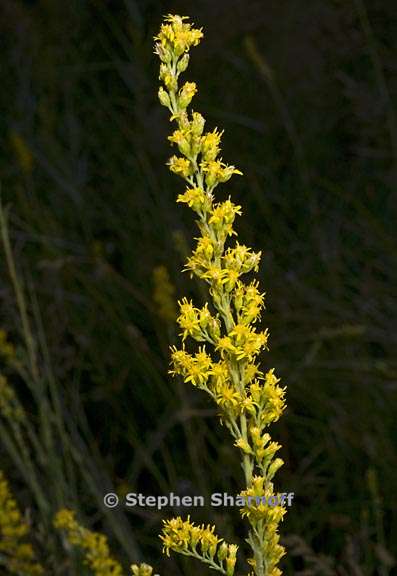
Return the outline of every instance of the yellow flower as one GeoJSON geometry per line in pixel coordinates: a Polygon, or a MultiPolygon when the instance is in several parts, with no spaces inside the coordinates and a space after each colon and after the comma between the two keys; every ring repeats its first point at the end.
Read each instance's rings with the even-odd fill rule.
{"type": "Polygon", "coordinates": [[[156,45],[156,51],[162,61],[169,61],[169,57],[173,54],[180,56],[192,46],[197,46],[203,35],[201,30],[193,28],[191,24],[184,22],[189,18],[170,14],[165,19],[166,24],[162,25],[158,36],[154,39],[158,41],[156,45]]]}
{"type": "Polygon", "coordinates": [[[4,558],[6,568],[10,574],[29,574],[29,576],[39,576],[44,574],[43,568],[37,561],[31,544],[26,542],[25,540],[29,533],[29,526],[22,517],[16,502],[12,496],[7,482],[2,472],[0,470],[0,555],[4,558]]]}
{"type": "Polygon", "coordinates": [[[262,415],[262,421],[267,423],[278,420],[285,408],[285,388],[281,388],[278,384],[279,381],[274,374],[274,369],[268,371],[265,378],[265,383],[263,388],[262,399],[264,403],[264,411],[262,415]]]}
{"type": "Polygon", "coordinates": [[[193,111],[192,113],[191,130],[193,135],[197,137],[201,136],[203,132],[205,123],[205,120],[202,115],[198,112],[193,111]]]}
{"type": "MultiPolygon", "coordinates": [[[[197,223],[201,234],[192,255],[188,259],[185,269],[208,284],[209,301],[201,309],[185,298],[181,301],[178,322],[182,330],[182,339],[205,340],[215,348],[214,359],[202,348],[188,353],[184,347],[171,349],[172,373],[206,391],[219,407],[221,421],[227,425],[235,440],[235,444],[242,452],[243,468],[248,489],[242,494],[263,496],[273,494],[272,480],[283,460],[274,457],[281,445],[272,441],[266,429],[270,423],[278,419],[285,407],[284,397],[285,389],[280,387],[272,369],[264,376],[256,362],[259,355],[267,347],[268,331],[254,328],[264,307],[264,294],[259,291],[258,282],[245,283],[242,279],[245,274],[258,271],[261,254],[238,242],[233,246],[226,245],[236,233],[233,227],[237,215],[241,215],[241,208],[230,200],[215,203],[214,194],[215,187],[241,172],[232,165],[225,164],[220,156],[222,131],[216,129],[204,133],[205,120],[201,114],[189,110],[190,103],[197,90],[195,82],[187,82],[180,88],[179,77],[189,64],[188,49],[200,41],[203,32],[194,28],[181,16],[168,16],[156,40],[156,51],[160,58],[160,79],[163,85],[159,99],[171,111],[171,121],[177,124],[169,140],[178,146],[181,157],[173,156],[169,162],[170,170],[188,181],[189,187],[176,201],[187,204],[198,216],[197,223]]],[[[171,550],[200,559],[227,576],[232,576],[235,570],[237,546],[227,544],[214,535],[214,528],[198,526],[179,518],[165,522],[162,538],[165,554],[171,550]]],[[[281,507],[268,508],[261,503],[252,507],[244,507],[242,513],[251,526],[248,541],[254,555],[249,561],[256,575],[279,576],[277,565],[285,550],[279,545],[278,525],[286,511],[281,507]]]]}
{"type": "Polygon", "coordinates": [[[193,305],[191,301],[190,302],[184,297],[182,301],[178,302],[180,309],[180,314],[177,320],[179,325],[183,329],[182,335],[184,341],[189,335],[198,340],[204,340],[201,329],[200,324],[198,310],[193,305]]]}
{"type": "Polygon", "coordinates": [[[167,268],[162,265],[153,268],[153,282],[154,286],[153,291],[153,300],[156,306],[159,317],[167,324],[174,322],[177,315],[174,297],[175,289],[171,282],[167,268]]]}
{"type": "Polygon", "coordinates": [[[210,225],[213,225],[214,229],[218,234],[221,233],[222,238],[226,238],[229,235],[233,235],[233,230],[232,226],[236,215],[241,215],[241,206],[236,205],[228,199],[224,202],[216,204],[214,208],[210,213],[209,222],[210,225]]]}
{"type": "Polygon", "coordinates": [[[240,438],[235,442],[235,446],[241,449],[244,453],[249,454],[253,454],[253,451],[246,439],[242,438],[240,438]]]}
{"type": "Polygon", "coordinates": [[[6,361],[10,361],[14,359],[15,355],[15,349],[12,343],[8,340],[8,336],[6,332],[2,329],[0,329],[0,356],[2,356],[6,361]]]}
{"type": "Polygon", "coordinates": [[[231,292],[236,285],[238,281],[240,275],[239,271],[233,269],[227,268],[225,268],[225,283],[224,281],[226,291],[231,292]]]}
{"type": "Polygon", "coordinates": [[[228,411],[234,411],[238,407],[241,400],[240,394],[232,387],[225,383],[217,387],[216,400],[217,404],[221,407],[228,411]]]}
{"type": "Polygon", "coordinates": [[[170,108],[171,106],[171,102],[170,98],[168,94],[165,89],[161,86],[158,91],[158,97],[161,104],[166,107],[170,108]]]}
{"type": "Polygon", "coordinates": [[[202,144],[201,148],[203,160],[206,162],[211,162],[215,160],[220,151],[220,143],[221,137],[223,132],[220,132],[216,129],[211,132],[207,132],[202,138],[201,144],[202,144]]]}
{"type": "Polygon", "coordinates": [[[2,375],[0,375],[0,413],[3,417],[12,419],[17,422],[21,422],[25,417],[25,413],[23,408],[20,404],[13,388],[9,384],[6,378],[2,375]]]}
{"type": "Polygon", "coordinates": [[[172,135],[168,137],[169,141],[178,145],[179,151],[186,156],[189,156],[191,151],[190,144],[190,140],[189,133],[185,130],[178,130],[180,129],[174,131],[172,135]]]}
{"type": "Polygon", "coordinates": [[[217,286],[224,284],[227,280],[227,272],[219,266],[215,265],[210,265],[206,271],[201,277],[206,280],[211,284],[217,286]]]}
{"type": "Polygon", "coordinates": [[[250,337],[252,333],[249,327],[245,325],[241,324],[236,324],[233,329],[229,334],[234,339],[236,344],[239,345],[245,342],[250,337]]]}
{"type": "Polygon", "coordinates": [[[208,160],[203,160],[201,163],[201,168],[205,174],[206,183],[210,189],[214,188],[218,183],[224,183],[228,181],[232,176],[234,174],[242,175],[242,172],[235,168],[234,166],[225,164],[221,161],[215,160],[206,161],[208,160]]]}
{"type": "Polygon", "coordinates": [[[84,562],[92,571],[97,576],[122,576],[122,569],[120,564],[111,557],[110,551],[107,542],[107,538],[103,535],[89,530],[81,526],[76,520],[74,511],[66,509],[61,509],[57,514],[54,521],[54,526],[63,532],[70,545],[81,548],[84,554],[84,562]]]}
{"type": "Polygon", "coordinates": [[[179,517],[163,521],[164,526],[160,537],[163,543],[163,550],[169,556],[171,550],[189,556],[198,557],[215,569],[224,573],[227,569],[229,558],[229,563],[230,567],[227,573],[232,576],[233,572],[230,572],[231,565],[235,562],[238,546],[226,543],[215,534],[215,527],[210,525],[204,526],[205,525],[198,526],[191,522],[189,516],[186,521],[179,517]]]}
{"type": "Polygon", "coordinates": [[[266,330],[261,332],[257,332],[251,331],[248,338],[246,340],[239,348],[237,355],[237,360],[242,360],[246,359],[250,361],[261,352],[262,348],[266,346],[268,338],[268,331],[266,330]]]}
{"type": "Polygon", "coordinates": [[[242,400],[240,404],[240,408],[242,413],[245,412],[251,416],[256,414],[256,406],[252,398],[252,397],[247,396],[242,399],[242,400]]]}
{"type": "Polygon", "coordinates": [[[220,362],[214,363],[211,370],[212,380],[216,389],[221,386],[226,382],[229,381],[229,373],[227,363],[221,361],[220,362]]]}
{"type": "MultiPolygon", "coordinates": [[[[259,368],[255,363],[251,362],[250,361],[245,367],[243,379],[244,384],[246,385],[257,379],[256,382],[259,382],[259,380],[263,379],[263,374],[259,369],[259,368]]],[[[252,391],[251,389],[251,392],[253,395],[252,391]]]]}
{"type": "Polygon", "coordinates": [[[219,339],[216,345],[216,349],[220,351],[221,357],[224,357],[225,353],[236,353],[237,351],[236,347],[233,344],[232,339],[228,336],[223,336],[223,337],[219,339]]]}
{"type": "MultiPolygon", "coordinates": [[[[214,267],[213,262],[212,261],[216,251],[216,243],[212,237],[205,235],[198,239],[197,246],[192,256],[188,258],[185,270],[202,278],[207,274],[206,279],[210,279],[213,274],[209,269],[213,270],[214,269],[218,271],[220,267],[214,267]]],[[[215,277],[220,275],[216,272],[215,272],[215,277]]]]}
{"type": "Polygon", "coordinates": [[[197,92],[197,88],[195,82],[186,82],[179,92],[178,97],[178,105],[182,110],[186,108],[190,104],[193,97],[197,92]]]}
{"type": "Polygon", "coordinates": [[[191,208],[195,211],[201,213],[210,209],[212,203],[212,199],[210,194],[206,193],[203,188],[197,187],[192,188],[188,188],[184,194],[180,194],[177,199],[177,202],[182,202],[187,204],[191,208]]]}
{"type": "Polygon", "coordinates": [[[260,261],[261,253],[253,253],[250,249],[243,245],[241,245],[237,242],[235,247],[226,250],[223,260],[226,267],[239,271],[242,274],[247,273],[253,270],[257,271],[260,261]]]}
{"type": "Polygon", "coordinates": [[[192,167],[191,163],[188,159],[181,157],[174,156],[170,158],[168,164],[172,172],[186,179],[192,174],[192,167]]]}
{"type": "Polygon", "coordinates": [[[232,576],[234,573],[235,565],[236,563],[238,546],[233,544],[231,544],[228,548],[228,555],[226,559],[226,572],[227,576],[232,576]]]}
{"type": "Polygon", "coordinates": [[[133,576],[151,576],[153,572],[153,568],[149,565],[145,563],[142,563],[138,565],[134,563],[131,567],[131,569],[133,576]]]}
{"type": "Polygon", "coordinates": [[[172,374],[178,374],[182,376],[185,382],[190,382],[194,385],[200,387],[205,387],[212,371],[212,361],[210,356],[206,353],[204,348],[199,348],[199,351],[194,356],[189,354],[184,350],[177,350],[174,346],[171,349],[171,357],[173,368],[170,372],[172,374]]]}

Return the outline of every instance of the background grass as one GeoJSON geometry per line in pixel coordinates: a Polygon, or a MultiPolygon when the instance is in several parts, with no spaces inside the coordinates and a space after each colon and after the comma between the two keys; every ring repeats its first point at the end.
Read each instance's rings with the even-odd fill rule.
{"type": "MultiPolygon", "coordinates": [[[[166,139],[169,128],[165,112],[157,102],[157,62],[152,53],[152,39],[165,12],[185,13],[205,29],[205,41],[194,53],[188,76],[200,86],[194,104],[207,118],[208,125],[225,128],[223,157],[245,173],[219,192],[233,195],[244,208],[238,226],[242,242],[264,251],[260,277],[269,299],[264,322],[271,331],[270,352],[263,359],[265,366],[275,367],[288,389],[288,412],[273,430],[283,445],[284,468],[279,473],[280,487],[296,493],[296,501],[282,527],[290,553],[284,565],[287,574],[391,575],[397,535],[395,493],[396,386],[395,217],[393,201],[397,167],[396,66],[397,24],[394,1],[334,0],[232,0],[228,2],[129,0],[44,0],[33,2],[2,0],[0,12],[2,86],[0,171],[3,204],[10,204],[9,230],[19,280],[22,284],[43,393],[34,402],[22,376],[5,367],[40,437],[40,409],[47,396],[56,452],[62,448],[64,486],[56,496],[53,459],[40,466],[33,448],[29,454],[35,466],[51,477],[51,509],[41,516],[28,484],[16,467],[5,444],[0,442],[1,465],[11,479],[18,498],[35,519],[37,546],[44,557],[51,514],[61,503],[72,504],[87,522],[107,532],[120,559],[146,558],[166,573],[202,574],[202,565],[162,559],[157,537],[163,515],[147,508],[107,513],[99,503],[106,490],[201,494],[237,491],[241,483],[238,456],[205,396],[168,378],[168,348],[176,339],[175,327],[162,321],[152,297],[154,268],[166,265],[178,297],[190,294],[200,301],[200,287],[180,272],[196,231],[190,213],[174,203],[181,184],[163,166],[170,152],[166,139]],[[57,414],[49,382],[58,393],[60,409],[57,414]],[[68,447],[62,445],[62,426],[68,447]]],[[[18,350],[20,361],[29,365],[27,342],[4,258],[1,263],[1,324],[18,350]]],[[[199,520],[216,522],[225,538],[232,534],[238,514],[207,509],[191,513],[199,520]]],[[[54,556],[47,559],[53,573],[82,573],[68,561],[62,562],[54,540],[54,556]]]]}

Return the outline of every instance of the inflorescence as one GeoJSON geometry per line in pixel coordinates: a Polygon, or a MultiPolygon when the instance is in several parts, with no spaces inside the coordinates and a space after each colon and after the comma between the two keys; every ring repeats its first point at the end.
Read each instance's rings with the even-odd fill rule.
{"type": "MultiPolygon", "coordinates": [[[[169,169],[185,181],[187,189],[177,197],[177,202],[186,204],[195,212],[200,235],[192,255],[187,261],[185,270],[208,285],[209,301],[201,309],[185,297],[179,303],[180,312],[177,321],[181,329],[182,345],[172,348],[172,374],[181,376],[183,380],[207,392],[218,406],[222,422],[228,427],[241,454],[246,483],[245,496],[270,496],[274,494],[273,477],[283,463],[276,455],[281,446],[272,440],[267,430],[268,426],[279,419],[285,407],[284,392],[273,370],[262,372],[258,361],[260,353],[267,348],[269,332],[258,327],[264,307],[264,297],[256,280],[246,281],[246,275],[258,271],[261,254],[238,242],[227,245],[237,235],[234,226],[235,218],[241,215],[241,207],[228,199],[219,202],[214,195],[215,187],[242,173],[233,166],[224,163],[220,156],[222,130],[205,131],[205,120],[200,113],[188,109],[198,89],[194,82],[180,83],[180,75],[188,68],[190,48],[198,45],[203,36],[202,30],[193,27],[184,16],[168,15],[156,38],[155,51],[161,62],[159,100],[169,111],[176,130],[167,138],[178,150],[178,154],[171,157],[168,163],[169,169]],[[198,343],[195,349],[191,344],[192,339],[198,343]]],[[[233,576],[236,561],[237,545],[224,543],[214,532],[214,527],[197,527],[188,520],[177,518],[165,522],[162,538],[166,554],[171,550],[199,558],[227,576],[233,576]]],[[[278,526],[285,512],[284,506],[270,507],[260,504],[242,509],[242,516],[248,519],[250,529],[247,541],[253,551],[249,562],[255,576],[279,576],[281,572],[277,565],[285,552],[279,541],[278,526]]]]}

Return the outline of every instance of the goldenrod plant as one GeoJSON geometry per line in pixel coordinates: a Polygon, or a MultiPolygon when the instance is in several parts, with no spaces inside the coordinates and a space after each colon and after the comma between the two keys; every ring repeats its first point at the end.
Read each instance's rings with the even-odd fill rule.
{"type": "MultiPolygon", "coordinates": [[[[45,546],[46,556],[43,562],[45,573],[52,574],[63,573],[63,566],[56,561],[60,550],[57,533],[53,529],[54,515],[67,504],[79,514],[81,509],[76,479],[80,478],[79,489],[92,496],[99,506],[103,501],[103,489],[99,479],[105,474],[101,461],[93,456],[86,439],[79,431],[78,419],[70,417],[70,413],[61,384],[55,374],[37,301],[34,294],[28,292],[31,298],[26,297],[27,286],[21,277],[12,250],[8,226],[8,209],[4,209],[0,201],[0,233],[7,266],[15,296],[19,331],[21,335],[15,346],[6,331],[0,328],[0,430],[1,448],[29,492],[31,517],[36,531],[41,536],[37,541],[41,547],[45,546]]],[[[139,555],[133,534],[125,518],[105,509],[107,513],[107,523],[114,538],[120,544],[131,561],[139,555]]],[[[3,541],[0,529],[0,546],[11,545],[9,540],[3,541]]],[[[36,575],[19,571],[17,576],[34,576],[36,575]]],[[[68,555],[72,549],[68,545],[65,549],[68,555]]],[[[109,478],[107,484],[112,484],[109,478]]]]}
{"type": "MultiPolygon", "coordinates": [[[[92,531],[84,527],[77,521],[75,511],[65,508],[59,511],[54,520],[54,527],[62,532],[68,544],[81,550],[83,554],[84,562],[94,576],[123,576],[124,572],[120,563],[112,557],[106,536],[100,533],[92,531]]],[[[153,568],[149,565],[145,563],[131,565],[131,574],[134,576],[152,576],[153,572],[153,568]]]]}
{"type": "Polygon", "coordinates": [[[25,420],[25,412],[18,399],[13,388],[9,383],[7,379],[4,375],[0,374],[0,415],[14,423],[19,423],[25,420]]]}
{"type": "Polygon", "coordinates": [[[69,544],[82,550],[84,557],[84,561],[94,576],[123,576],[122,567],[116,560],[112,558],[107,541],[107,539],[105,535],[90,530],[80,525],[76,519],[75,512],[66,508],[59,511],[56,516],[54,522],[55,528],[62,531],[66,539],[69,544]]]}
{"type": "Polygon", "coordinates": [[[15,574],[19,576],[40,576],[44,574],[43,568],[37,559],[31,543],[27,541],[30,531],[30,527],[23,517],[15,500],[11,493],[8,482],[5,477],[2,471],[0,471],[0,566],[7,570],[7,574],[15,574]]]}
{"type": "MultiPolygon", "coordinates": [[[[177,321],[181,330],[182,342],[179,348],[173,346],[171,373],[207,393],[218,406],[221,421],[229,430],[240,452],[246,487],[240,494],[246,503],[240,511],[249,524],[247,542],[251,550],[249,560],[251,576],[280,576],[278,564],[285,552],[279,541],[278,525],[286,512],[274,491],[273,477],[284,462],[275,455],[280,448],[267,431],[270,424],[278,420],[285,407],[285,388],[281,387],[273,369],[263,372],[259,365],[259,355],[267,346],[269,333],[258,326],[264,307],[264,297],[256,280],[247,280],[247,274],[258,271],[261,254],[238,242],[230,243],[237,235],[234,229],[234,221],[241,213],[241,207],[229,199],[218,201],[213,193],[218,185],[226,182],[235,174],[242,175],[238,169],[223,162],[220,156],[222,131],[216,129],[205,131],[205,118],[189,108],[197,89],[195,82],[180,83],[180,75],[188,68],[190,48],[198,45],[203,36],[202,30],[193,27],[185,16],[167,15],[155,40],[155,51],[160,59],[160,79],[162,84],[158,94],[161,104],[169,110],[175,129],[168,138],[180,153],[171,157],[168,163],[170,170],[185,180],[186,188],[176,201],[186,204],[195,212],[200,235],[192,255],[187,260],[186,271],[205,282],[208,288],[208,301],[201,309],[185,297],[179,302],[180,312],[177,321]],[[267,505],[269,497],[276,505],[267,505]]],[[[188,517],[185,521],[179,517],[165,521],[161,538],[166,554],[172,551],[201,560],[215,570],[229,576],[235,573],[238,545],[227,543],[215,533],[215,527],[196,526],[188,517]]]]}

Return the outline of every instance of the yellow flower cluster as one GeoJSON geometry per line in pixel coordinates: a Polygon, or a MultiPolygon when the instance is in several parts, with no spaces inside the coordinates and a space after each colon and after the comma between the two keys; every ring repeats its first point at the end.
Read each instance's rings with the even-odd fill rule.
{"type": "Polygon", "coordinates": [[[15,356],[15,349],[12,343],[10,342],[9,342],[7,333],[2,329],[0,329],[0,357],[4,358],[7,361],[13,360],[15,356]]]}
{"type": "MultiPolygon", "coordinates": [[[[273,471],[264,476],[253,476],[249,488],[241,492],[241,495],[248,503],[252,497],[251,503],[246,505],[241,511],[243,517],[247,517],[251,525],[263,540],[263,552],[266,559],[266,573],[270,576],[278,576],[282,573],[277,566],[278,563],[285,553],[284,547],[279,544],[280,537],[277,530],[279,522],[281,521],[286,511],[284,506],[279,505],[271,506],[267,503],[269,498],[275,497],[272,483],[270,479],[277,469],[282,463],[279,458],[273,462],[274,467],[273,471]]],[[[250,536],[252,547],[255,551],[255,542],[251,533],[250,536]]],[[[251,565],[255,566],[256,561],[255,556],[249,560],[251,565]]]]}
{"type": "Polygon", "coordinates": [[[7,482],[2,472],[0,470],[0,555],[9,574],[25,574],[31,576],[39,576],[45,573],[43,568],[37,561],[32,547],[30,543],[26,543],[26,537],[29,533],[29,527],[22,517],[16,502],[12,496],[7,482]]]}
{"type": "Polygon", "coordinates": [[[156,310],[160,318],[167,324],[174,322],[177,315],[174,297],[175,289],[171,282],[167,268],[163,265],[159,265],[153,269],[153,300],[156,306],[156,310]]]}
{"type": "Polygon", "coordinates": [[[25,418],[25,413],[16,396],[13,388],[9,384],[7,380],[4,376],[0,374],[0,413],[3,417],[12,419],[17,422],[21,422],[25,418]]]}
{"type": "MultiPolygon", "coordinates": [[[[246,280],[246,275],[258,271],[261,254],[238,242],[230,246],[226,245],[236,234],[234,224],[236,217],[241,215],[241,207],[229,199],[219,202],[213,197],[216,186],[229,180],[233,174],[242,174],[235,167],[225,164],[220,157],[222,132],[217,129],[205,132],[205,120],[200,113],[188,110],[190,103],[198,89],[192,81],[179,85],[180,74],[186,70],[189,60],[188,49],[198,44],[203,31],[195,29],[183,17],[168,15],[156,39],[155,51],[161,59],[159,97],[161,104],[168,108],[176,127],[168,140],[178,148],[179,154],[172,156],[168,163],[170,170],[188,182],[185,190],[176,200],[186,204],[196,213],[200,235],[192,255],[187,261],[186,271],[207,283],[210,300],[203,308],[196,307],[192,301],[184,298],[179,302],[180,313],[177,321],[181,330],[182,344],[180,348],[173,347],[171,372],[207,392],[219,407],[221,419],[229,429],[241,454],[248,494],[252,491],[259,496],[273,495],[273,476],[283,463],[281,459],[274,456],[281,446],[272,440],[266,429],[273,422],[277,421],[285,408],[284,390],[272,369],[263,374],[259,366],[259,355],[267,348],[268,330],[261,330],[258,326],[264,306],[264,297],[256,281],[246,280]],[[191,340],[201,343],[198,347],[192,346],[191,340]]],[[[285,511],[282,506],[263,511],[260,505],[257,509],[243,510],[251,525],[248,541],[253,551],[252,565],[257,576],[277,576],[280,572],[276,565],[284,552],[278,541],[278,525],[285,511]]],[[[178,518],[166,522],[163,539],[165,551],[174,550],[184,553],[192,548],[191,542],[199,543],[200,528],[178,518]]],[[[215,536],[212,551],[217,548],[218,542],[215,536]]]]}
{"type": "Polygon", "coordinates": [[[66,509],[62,509],[57,514],[54,521],[54,526],[65,533],[68,543],[83,550],[85,564],[91,569],[96,576],[122,576],[122,569],[120,564],[111,557],[106,536],[89,530],[81,526],[76,520],[74,511],[66,509]]]}
{"type": "Polygon", "coordinates": [[[178,58],[183,55],[189,50],[191,46],[197,46],[203,36],[202,30],[192,28],[192,24],[185,22],[189,18],[176,15],[169,15],[165,18],[165,22],[161,27],[159,35],[155,38],[156,42],[156,50],[162,61],[166,63],[170,63],[175,54],[178,58]]]}
{"type": "Polygon", "coordinates": [[[180,74],[186,70],[189,62],[188,50],[199,43],[203,35],[201,30],[192,28],[191,24],[186,22],[186,18],[175,15],[168,15],[156,39],[155,50],[161,60],[160,71],[160,79],[164,85],[159,88],[159,101],[168,108],[177,124],[177,128],[168,139],[177,146],[181,156],[173,156],[169,162],[170,170],[179,175],[192,185],[204,191],[204,183],[210,192],[220,183],[225,182],[230,179],[233,174],[242,174],[233,166],[229,166],[219,159],[221,133],[216,129],[211,132],[204,133],[205,120],[200,113],[193,112],[190,119],[186,110],[198,90],[194,82],[187,82],[179,89],[178,82],[180,74]]]}
{"type": "MultiPolygon", "coordinates": [[[[153,570],[153,568],[149,565],[145,563],[138,564],[140,565],[135,564],[131,566],[132,574],[134,576],[152,576],[153,570]]],[[[157,576],[159,575],[155,575],[153,576],[157,576]]]]}
{"type": "Polygon", "coordinates": [[[190,521],[189,517],[185,521],[179,517],[169,520],[165,520],[163,532],[161,538],[163,542],[163,548],[166,554],[169,555],[170,550],[199,559],[213,568],[229,576],[233,575],[235,567],[237,555],[237,545],[226,543],[214,533],[215,527],[209,525],[205,526],[203,525],[199,526],[190,521]]]}

